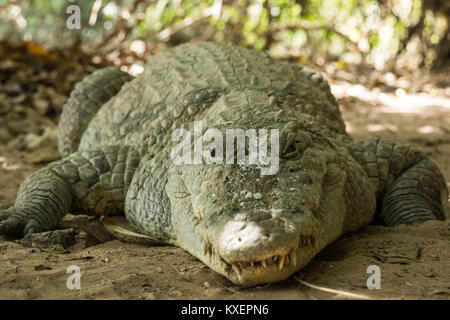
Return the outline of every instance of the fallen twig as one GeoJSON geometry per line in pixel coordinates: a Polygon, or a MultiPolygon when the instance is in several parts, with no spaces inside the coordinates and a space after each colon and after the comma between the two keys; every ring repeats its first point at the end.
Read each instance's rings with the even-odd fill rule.
{"type": "Polygon", "coordinates": [[[314,289],[322,291],[336,294],[345,296],[350,298],[357,299],[367,300],[371,300],[374,298],[365,295],[355,294],[340,290],[337,290],[329,288],[314,285],[302,280],[299,278],[295,276],[293,276],[296,281],[304,285],[314,289]]]}

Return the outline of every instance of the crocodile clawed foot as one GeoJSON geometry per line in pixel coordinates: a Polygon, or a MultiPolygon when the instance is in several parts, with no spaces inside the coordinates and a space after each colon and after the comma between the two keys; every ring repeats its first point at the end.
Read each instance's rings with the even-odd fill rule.
{"type": "Polygon", "coordinates": [[[14,207],[8,209],[0,212],[0,234],[5,235],[11,237],[21,237],[25,235],[30,234],[41,232],[41,227],[37,221],[31,218],[27,218],[27,214],[25,212],[21,211],[14,207]]]}

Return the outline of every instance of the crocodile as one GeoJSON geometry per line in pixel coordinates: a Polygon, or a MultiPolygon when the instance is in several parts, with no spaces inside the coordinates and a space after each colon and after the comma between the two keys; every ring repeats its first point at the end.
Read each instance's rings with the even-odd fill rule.
{"type": "MultiPolygon", "coordinates": [[[[20,186],[15,205],[0,212],[0,234],[15,237],[52,230],[67,213],[100,216],[123,215],[134,230],[159,242],[179,246],[237,285],[248,286],[281,281],[304,267],[325,247],[346,233],[353,232],[372,222],[392,227],[402,224],[416,225],[431,219],[445,220],[448,193],[447,185],[437,166],[418,150],[377,137],[355,142],[346,131],[336,99],[332,95],[329,84],[320,73],[295,63],[273,60],[267,53],[257,52],[230,44],[198,42],[179,45],[150,56],[143,72],[135,78],[115,66],[97,70],[76,85],[64,107],[59,123],[58,149],[63,157],[28,176],[20,186]],[[203,133],[212,128],[226,135],[228,129],[255,130],[264,129],[278,133],[278,138],[270,148],[280,161],[274,174],[261,174],[262,166],[244,162],[222,163],[175,163],[172,152],[181,143],[173,137],[176,130],[192,131],[200,121],[203,133]]],[[[206,146],[201,151],[213,158],[217,151],[206,146]]],[[[237,142],[232,151],[233,157],[237,152],[237,142]]]]}

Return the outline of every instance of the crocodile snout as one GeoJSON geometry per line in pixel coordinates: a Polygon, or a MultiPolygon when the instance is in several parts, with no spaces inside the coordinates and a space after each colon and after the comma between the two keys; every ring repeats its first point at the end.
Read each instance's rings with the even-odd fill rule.
{"type": "Polygon", "coordinates": [[[287,277],[301,267],[303,258],[309,257],[315,246],[316,242],[313,229],[302,214],[274,209],[270,210],[260,210],[251,212],[237,213],[232,220],[227,222],[216,240],[215,246],[220,256],[230,267],[231,278],[242,284],[248,284],[257,283],[260,277],[273,279],[274,282],[287,277]]]}
{"type": "Polygon", "coordinates": [[[253,261],[262,259],[275,254],[279,255],[288,253],[292,247],[298,246],[298,231],[294,223],[285,216],[281,216],[279,212],[261,211],[256,212],[242,213],[237,213],[233,220],[226,223],[223,230],[218,239],[218,247],[220,255],[227,261],[253,261]]]}

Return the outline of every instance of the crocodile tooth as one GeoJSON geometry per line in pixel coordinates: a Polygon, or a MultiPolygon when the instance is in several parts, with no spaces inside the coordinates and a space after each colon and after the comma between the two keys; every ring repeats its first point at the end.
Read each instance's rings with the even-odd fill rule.
{"type": "Polygon", "coordinates": [[[278,259],[278,256],[273,256],[273,262],[276,263],[278,259]]]}
{"type": "Polygon", "coordinates": [[[289,254],[290,258],[290,259],[293,263],[294,267],[295,266],[297,261],[296,262],[297,258],[297,252],[296,254],[297,250],[296,249],[292,249],[294,250],[291,250],[289,254]]]}
{"type": "Polygon", "coordinates": [[[261,263],[264,268],[267,268],[267,265],[265,259],[264,259],[260,261],[262,262],[261,263]]]}
{"type": "Polygon", "coordinates": [[[279,265],[278,263],[279,270],[283,270],[282,269],[284,265],[285,260],[285,256],[281,256],[279,260],[279,265]]]}
{"type": "Polygon", "coordinates": [[[254,261],[251,261],[250,263],[251,267],[254,267],[254,261]]]}
{"type": "Polygon", "coordinates": [[[206,243],[203,243],[203,254],[206,256],[208,252],[206,243]]]}
{"type": "Polygon", "coordinates": [[[239,268],[236,264],[232,264],[232,266],[236,274],[238,274],[240,277],[241,273],[239,268]]]}
{"type": "Polygon", "coordinates": [[[289,260],[289,255],[288,255],[283,256],[285,257],[285,265],[289,265],[290,259],[289,260]]]}
{"type": "Polygon", "coordinates": [[[314,237],[312,240],[312,244],[315,249],[318,250],[318,244],[316,240],[315,239],[314,237]]]}

